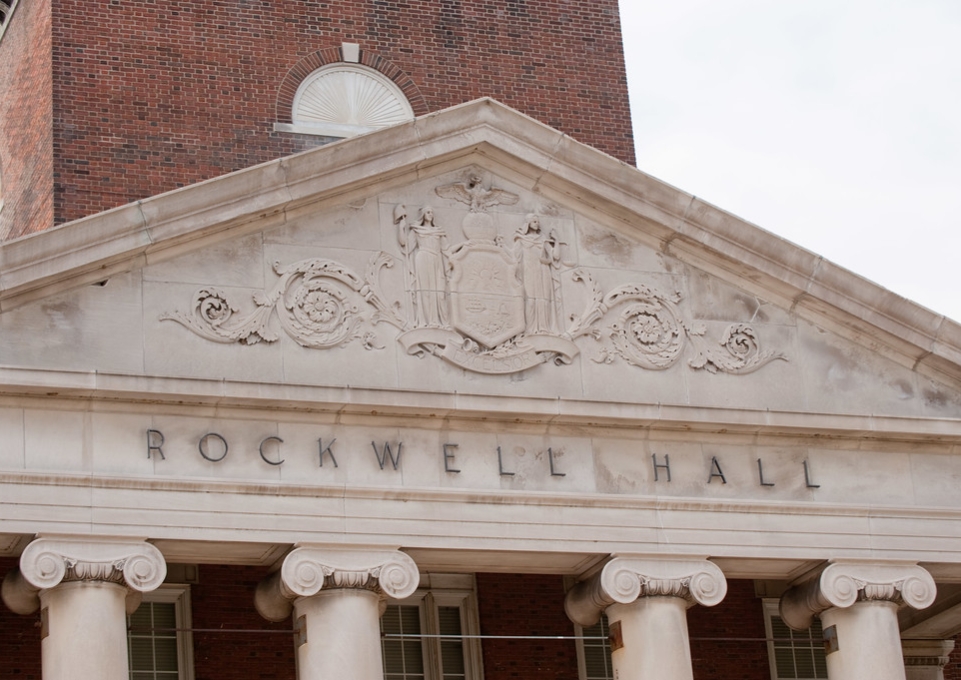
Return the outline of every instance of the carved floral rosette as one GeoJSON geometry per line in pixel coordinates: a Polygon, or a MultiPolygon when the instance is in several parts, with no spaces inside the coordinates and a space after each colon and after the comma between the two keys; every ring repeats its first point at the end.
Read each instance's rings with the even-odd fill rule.
{"type": "Polygon", "coordinates": [[[376,348],[373,331],[360,331],[363,325],[371,326],[386,321],[402,328],[404,322],[378,289],[379,270],[392,266],[392,259],[384,253],[377,253],[371,258],[363,280],[342,264],[322,258],[304,260],[286,267],[274,262],[274,270],[281,277],[271,291],[253,295],[255,310],[242,315],[237,305],[221,289],[209,287],[198,290],[194,295],[189,313],[175,312],[162,314],[160,320],[176,321],[206,339],[222,343],[239,342],[250,345],[263,341],[269,343],[277,341],[280,336],[270,327],[270,320],[275,312],[285,333],[304,348],[330,349],[357,339],[368,349],[376,348]],[[362,305],[371,309],[367,314],[361,312],[362,305]]]}
{"type": "Polygon", "coordinates": [[[565,610],[571,620],[583,626],[590,626],[596,624],[605,609],[614,604],[629,604],[643,597],[675,597],[683,599],[690,605],[714,606],[722,601],[727,591],[727,583],[722,571],[712,562],[702,559],[667,558],[638,556],[619,556],[610,560],[599,573],[577,584],[569,591],[565,601],[565,610]]]}
{"type": "Polygon", "coordinates": [[[405,292],[388,299],[380,287],[381,271],[394,265],[394,259],[384,251],[373,254],[362,278],[342,264],[323,258],[306,259],[289,265],[273,264],[279,279],[271,290],[253,294],[254,310],[246,312],[221,289],[206,286],[195,293],[188,312],[164,313],[159,319],[176,321],[207,340],[223,343],[275,343],[280,337],[271,320],[276,315],[281,330],[303,348],[328,350],[358,340],[366,350],[380,349],[373,328],[385,321],[399,330],[397,340],[409,355],[437,357],[469,371],[491,374],[515,374],[545,363],[570,364],[581,350],[575,340],[587,336],[602,344],[597,363],[611,363],[619,359],[644,370],[665,370],[675,366],[687,352],[689,368],[715,373],[748,374],[775,360],[787,360],[783,353],[761,349],[757,331],[747,323],[730,324],[717,342],[708,341],[706,328],[686,318],[679,307],[680,293],[669,295],[641,283],[622,285],[605,292],[586,270],[562,262],[562,243],[553,231],[545,237],[538,216],[531,214],[515,233],[513,250],[505,244],[487,210],[496,205],[517,203],[518,195],[485,186],[474,174],[466,181],[436,188],[439,196],[470,206],[462,228],[468,239],[450,247],[444,226],[435,224],[433,208],[422,206],[414,223],[406,206],[395,205],[394,220],[404,261],[405,292]],[[571,314],[565,324],[560,274],[588,288],[588,299],[580,315],[571,314]],[[535,255],[550,250],[551,259],[535,255]]]}

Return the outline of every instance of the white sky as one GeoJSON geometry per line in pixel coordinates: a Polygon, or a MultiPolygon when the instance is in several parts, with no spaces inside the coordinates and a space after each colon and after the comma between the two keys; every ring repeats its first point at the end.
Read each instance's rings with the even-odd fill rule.
{"type": "Polygon", "coordinates": [[[644,171],[796,243],[929,308],[961,322],[961,0],[620,0],[638,166],[644,171]]]}

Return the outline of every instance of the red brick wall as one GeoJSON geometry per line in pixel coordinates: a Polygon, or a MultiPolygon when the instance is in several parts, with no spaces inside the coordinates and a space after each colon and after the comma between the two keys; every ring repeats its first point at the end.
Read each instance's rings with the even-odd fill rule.
{"type": "Polygon", "coordinates": [[[6,31],[0,44],[0,190],[4,206],[0,213],[0,239],[13,238],[50,227],[53,223],[53,199],[51,29],[49,0],[24,0],[9,19],[6,31]]]}
{"type": "Polygon", "coordinates": [[[273,624],[259,616],[254,608],[254,593],[258,582],[268,574],[264,569],[246,567],[202,565],[200,569],[200,582],[191,589],[193,624],[194,629],[223,629],[233,631],[249,630],[253,632],[194,632],[195,680],[257,680],[264,677],[273,680],[295,680],[294,640],[291,619],[273,624]]]}
{"type": "Polygon", "coordinates": [[[493,97],[614,156],[633,164],[633,152],[617,0],[508,0],[496,3],[372,0],[336,3],[246,0],[216,2],[133,0],[53,0],[55,86],[56,222],[62,222],[297,151],[313,143],[309,139],[272,131],[284,76],[305,56],[356,41],[367,58],[381,57],[410,77],[430,111],[484,96],[493,97]]]}
{"type": "MultiPolygon", "coordinates": [[[[540,635],[553,636],[573,636],[573,627],[563,610],[564,590],[562,577],[553,576],[505,574],[476,574],[481,635],[526,636],[540,635]]],[[[512,680],[518,678],[529,680],[578,680],[576,649],[573,640],[503,639],[485,639],[482,646],[485,680],[512,680]]]]}
{"type": "Polygon", "coordinates": [[[765,640],[766,634],[762,601],[755,596],[753,580],[728,580],[728,593],[721,603],[711,608],[695,606],[688,610],[688,623],[691,640],[692,660],[695,680],[770,680],[770,673],[767,648],[765,640]]]}

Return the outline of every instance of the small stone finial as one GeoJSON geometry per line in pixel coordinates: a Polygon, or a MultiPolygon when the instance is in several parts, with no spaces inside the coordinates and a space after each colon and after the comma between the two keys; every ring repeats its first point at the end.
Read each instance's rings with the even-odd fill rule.
{"type": "Polygon", "coordinates": [[[402,599],[412,595],[419,585],[419,570],[411,557],[397,550],[379,550],[332,548],[321,546],[301,546],[290,552],[283,560],[280,570],[265,579],[258,585],[255,596],[255,606],[263,617],[272,621],[281,621],[290,616],[293,600],[318,594],[323,589],[351,588],[372,590],[396,599],[402,599]]]}
{"type": "Polygon", "coordinates": [[[573,587],[565,599],[565,610],[571,620],[583,626],[596,624],[605,608],[615,603],[628,604],[642,597],[664,596],[683,598],[691,604],[714,606],[723,600],[727,590],[726,580],[720,569],[713,563],[705,559],[695,558],[683,559],[623,555],[612,558],[599,573],[573,587]]]}
{"type": "Polygon", "coordinates": [[[796,630],[804,630],[810,627],[814,617],[831,607],[847,608],[859,601],[882,600],[910,606],[916,609],[924,609],[932,604],[936,595],[936,586],[930,574],[919,565],[907,563],[881,563],[858,561],[836,561],[828,565],[815,577],[791,588],[781,596],[779,608],[781,617],[788,626],[796,630]]]}
{"type": "Polygon", "coordinates": [[[11,610],[21,614],[31,614],[41,606],[38,595],[41,590],[52,588],[66,581],[96,581],[118,583],[139,594],[156,589],[166,577],[166,564],[162,554],[156,547],[142,540],[95,537],[88,538],[72,537],[41,537],[30,543],[21,555],[19,569],[10,572],[4,579],[2,590],[3,600],[11,610]]]}

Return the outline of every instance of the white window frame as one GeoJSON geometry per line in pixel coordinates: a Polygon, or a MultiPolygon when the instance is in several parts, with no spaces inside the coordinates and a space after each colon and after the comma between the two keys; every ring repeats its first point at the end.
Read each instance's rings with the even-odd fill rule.
{"type": "Polygon", "coordinates": [[[194,680],[194,663],[190,590],[190,585],[168,584],[163,584],[155,590],[144,594],[141,604],[150,603],[173,603],[175,607],[175,618],[177,630],[178,668],[178,680],[194,680]]]}
{"type": "MultiPolygon", "coordinates": [[[[575,623],[574,625],[575,642],[578,670],[578,676],[579,680],[587,680],[587,675],[585,645],[585,633],[583,627],[575,623]]],[[[609,641],[604,641],[601,646],[603,647],[607,655],[609,674],[605,680],[613,680],[613,664],[611,658],[611,651],[609,641]]],[[[606,621],[606,615],[602,612],[600,621],[606,621]]],[[[596,677],[591,680],[598,680],[596,677]]]]}
{"type": "Polygon", "coordinates": [[[438,607],[458,607],[460,611],[461,634],[463,638],[463,649],[465,680],[483,680],[482,650],[479,637],[480,629],[474,574],[422,574],[419,588],[412,596],[403,600],[387,599],[387,605],[419,606],[424,672],[424,680],[442,680],[441,638],[431,636],[439,634],[438,607]]]}
{"type": "MultiPolygon", "coordinates": [[[[791,680],[780,678],[777,672],[776,661],[774,636],[772,626],[772,617],[780,617],[779,608],[779,599],[774,599],[764,598],[762,603],[764,614],[765,627],[767,642],[770,673],[772,680],[791,680]]],[[[824,679],[806,678],[799,678],[795,680],[822,680],[824,679]]]]}

